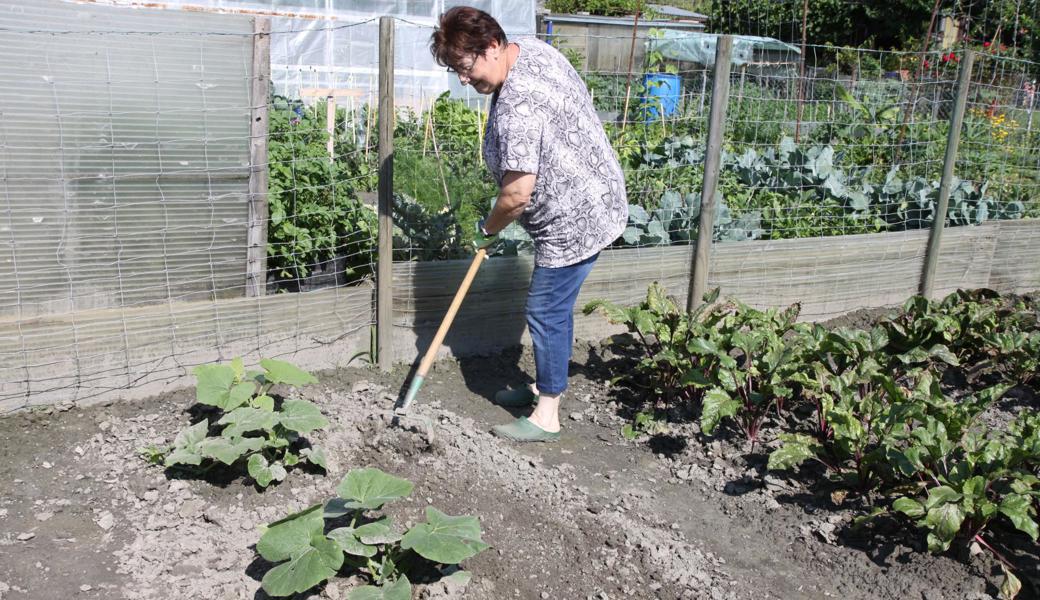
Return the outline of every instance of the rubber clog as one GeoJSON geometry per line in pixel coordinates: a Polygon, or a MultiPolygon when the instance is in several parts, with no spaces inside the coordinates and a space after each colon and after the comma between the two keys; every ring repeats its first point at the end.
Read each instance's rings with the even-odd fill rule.
{"type": "Polygon", "coordinates": [[[493,434],[516,442],[558,442],[561,436],[560,432],[549,432],[537,426],[525,417],[520,417],[513,422],[506,425],[495,426],[492,429],[493,434]]]}
{"type": "Polygon", "coordinates": [[[527,387],[513,389],[506,389],[496,392],[494,399],[495,404],[504,407],[526,407],[534,404],[536,400],[536,396],[531,389],[527,387]]]}

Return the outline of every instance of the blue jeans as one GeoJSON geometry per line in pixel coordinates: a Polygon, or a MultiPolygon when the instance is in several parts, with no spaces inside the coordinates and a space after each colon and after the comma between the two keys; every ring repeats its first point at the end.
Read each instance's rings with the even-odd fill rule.
{"type": "Polygon", "coordinates": [[[536,385],[540,394],[555,395],[562,393],[567,388],[569,363],[573,347],[574,307],[579,290],[598,257],[599,253],[576,264],[557,268],[535,267],[532,276],[526,308],[527,325],[532,339],[536,369],[536,385]]]}

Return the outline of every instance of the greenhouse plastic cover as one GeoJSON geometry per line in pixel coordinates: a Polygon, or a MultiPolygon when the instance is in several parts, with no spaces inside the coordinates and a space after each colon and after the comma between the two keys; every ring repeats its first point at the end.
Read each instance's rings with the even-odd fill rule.
{"type": "MultiPolygon", "coordinates": [[[[718,35],[698,32],[684,32],[664,29],[660,38],[650,38],[647,42],[648,50],[658,50],[665,58],[708,65],[714,64],[718,35]]],[[[772,38],[742,35],[733,35],[733,44],[732,65],[738,67],[753,62],[753,54],[755,50],[774,50],[800,53],[797,47],[772,38]]]]}
{"type": "Polygon", "coordinates": [[[429,52],[429,39],[440,13],[456,5],[468,5],[484,10],[497,19],[508,35],[535,34],[535,0],[275,0],[264,2],[244,0],[171,0],[145,3],[135,0],[99,0],[105,4],[157,7],[172,9],[210,10],[230,13],[271,15],[271,73],[274,93],[295,98],[308,90],[331,89],[353,92],[349,102],[374,102],[377,93],[379,16],[397,16],[395,31],[395,96],[398,104],[417,104],[450,89],[455,96],[477,96],[436,63],[429,52]]]}

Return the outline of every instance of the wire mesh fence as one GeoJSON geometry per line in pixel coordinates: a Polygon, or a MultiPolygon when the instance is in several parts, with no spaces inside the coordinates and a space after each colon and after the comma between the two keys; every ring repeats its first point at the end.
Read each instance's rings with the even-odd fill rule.
{"type": "MultiPolygon", "coordinates": [[[[0,24],[0,44],[11,50],[0,63],[0,151],[7,244],[0,249],[0,406],[7,410],[56,398],[91,399],[119,390],[178,381],[196,364],[236,356],[316,355],[315,364],[333,366],[370,342],[377,255],[379,164],[375,39],[351,32],[371,64],[354,57],[349,70],[330,64],[313,86],[288,64],[268,79],[297,85],[260,88],[262,39],[252,19],[186,14],[159,27],[144,14],[109,30],[95,23],[54,22],[50,5],[18,21],[0,24]],[[53,18],[47,32],[26,25],[25,19],[53,18]],[[83,46],[97,50],[90,59],[69,59],[83,46]],[[331,351],[344,336],[352,340],[349,350],[331,351]],[[249,251],[259,248],[265,260],[258,267],[249,251]],[[264,283],[250,292],[251,275],[264,283]]],[[[711,237],[715,243],[707,282],[755,306],[803,302],[803,318],[823,319],[859,307],[891,304],[916,291],[936,210],[963,52],[885,52],[740,38],[733,53],[711,237]]],[[[616,301],[636,301],[655,279],[682,297],[689,280],[693,242],[697,241],[711,116],[716,36],[651,32],[637,62],[631,36],[598,36],[597,63],[582,54],[589,42],[558,34],[546,37],[578,69],[625,173],[630,215],[626,230],[601,262],[589,288],[616,301]]],[[[975,56],[945,223],[949,228],[939,256],[939,288],[991,286],[1015,292],[1038,288],[1040,124],[1034,120],[1036,63],[985,53],[975,56]]],[[[393,260],[409,266],[395,271],[396,285],[446,287],[447,266],[432,279],[416,271],[421,263],[469,257],[477,220],[489,211],[497,190],[480,153],[492,101],[399,60],[411,83],[397,88],[393,133],[393,260]]],[[[493,275],[474,289],[492,303],[509,296],[501,311],[513,311],[523,261],[507,263],[510,277],[493,275]]],[[[410,29],[396,44],[399,58],[424,52],[432,26],[401,22],[410,29]]],[[[515,224],[503,234],[497,253],[524,256],[532,243],[515,224]]],[[[406,288],[396,310],[437,310],[420,296],[430,291],[406,288]]],[[[294,32],[274,30],[270,44],[294,32]]]]}

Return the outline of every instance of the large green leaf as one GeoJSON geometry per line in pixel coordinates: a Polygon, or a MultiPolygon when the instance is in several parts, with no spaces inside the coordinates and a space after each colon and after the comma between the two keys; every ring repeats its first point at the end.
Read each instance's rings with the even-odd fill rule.
{"type": "Polygon", "coordinates": [[[740,405],[738,401],[730,397],[726,391],[719,388],[713,388],[704,395],[702,403],[702,412],[700,422],[701,429],[706,435],[711,435],[720,422],[722,418],[735,415],[739,409],[740,405]]]}
{"type": "Polygon", "coordinates": [[[402,576],[394,582],[383,586],[372,586],[368,585],[359,587],[352,590],[348,596],[348,600],[411,600],[412,594],[411,584],[406,576],[402,576]]]}
{"type": "MultiPolygon", "coordinates": [[[[376,468],[363,468],[350,471],[336,489],[338,496],[345,501],[337,507],[342,510],[371,509],[378,509],[385,503],[408,496],[415,486],[407,480],[390,475],[376,468]]],[[[326,507],[327,515],[330,509],[326,507]]]]}
{"type": "Polygon", "coordinates": [[[231,465],[243,455],[259,451],[262,447],[264,442],[259,438],[225,437],[215,437],[206,439],[198,444],[198,451],[205,457],[215,459],[227,465],[231,465]]]}
{"type": "Polygon", "coordinates": [[[233,385],[228,394],[228,398],[223,409],[226,411],[232,410],[247,403],[258,390],[254,382],[247,381],[233,385]]]}
{"type": "Polygon", "coordinates": [[[231,390],[235,383],[235,372],[233,368],[225,365],[214,364],[197,366],[194,371],[197,381],[196,395],[198,403],[217,407],[225,411],[229,403],[231,390]]]}
{"type": "Polygon", "coordinates": [[[303,434],[326,426],[330,423],[321,413],[320,409],[310,401],[299,399],[284,401],[279,416],[281,425],[287,429],[303,434]]]}
{"type": "Polygon", "coordinates": [[[325,581],[337,573],[344,560],[344,554],[338,543],[317,533],[310,541],[307,548],[292,555],[289,561],[276,566],[266,573],[261,582],[263,588],[269,595],[279,597],[303,592],[325,581]]]}
{"type": "Polygon", "coordinates": [[[164,459],[164,465],[168,467],[178,464],[200,465],[202,457],[198,449],[198,444],[205,439],[208,432],[209,420],[204,419],[194,425],[180,431],[175,438],[172,452],[164,459]]]}
{"type": "Polygon", "coordinates": [[[265,559],[272,563],[284,561],[301,552],[309,546],[314,536],[322,533],[324,526],[324,519],[319,503],[271,525],[262,535],[256,546],[258,553],[265,559]]]}
{"type": "Polygon", "coordinates": [[[481,534],[479,522],[474,516],[449,516],[432,507],[427,507],[427,522],[416,525],[407,532],[401,541],[401,548],[411,550],[431,561],[444,564],[456,564],[490,547],[480,539],[481,534]]]}
{"type": "Polygon", "coordinates": [[[815,455],[818,445],[812,437],[802,434],[782,434],[783,445],[769,455],[767,467],[771,470],[782,470],[791,468],[800,464],[815,455]]]}
{"type": "Polygon", "coordinates": [[[317,383],[317,379],[312,375],[287,362],[271,359],[263,359],[259,362],[266,371],[265,378],[272,383],[279,383],[296,386],[300,386],[313,383],[317,383]]]}
{"type": "Polygon", "coordinates": [[[247,463],[247,470],[249,474],[261,488],[265,488],[274,481],[280,481],[284,480],[287,474],[284,468],[279,462],[269,463],[261,453],[251,455],[247,463]]]}
{"type": "Polygon", "coordinates": [[[217,425],[228,425],[222,432],[223,437],[239,437],[246,432],[272,430],[279,421],[279,415],[262,409],[247,407],[238,407],[226,414],[217,421],[217,425]]]}
{"type": "Polygon", "coordinates": [[[362,543],[374,545],[394,543],[402,539],[402,535],[393,528],[392,520],[388,516],[381,519],[358,527],[353,532],[362,543]]]}
{"type": "Polygon", "coordinates": [[[370,546],[360,541],[355,533],[355,529],[350,527],[342,527],[330,531],[327,535],[330,539],[334,539],[338,542],[345,553],[356,556],[369,557],[375,556],[378,550],[375,546],[370,546]]]}
{"type": "Polygon", "coordinates": [[[328,471],[326,456],[323,449],[317,445],[307,448],[303,448],[300,452],[301,456],[305,458],[309,462],[314,465],[321,467],[323,470],[328,471]]]}

